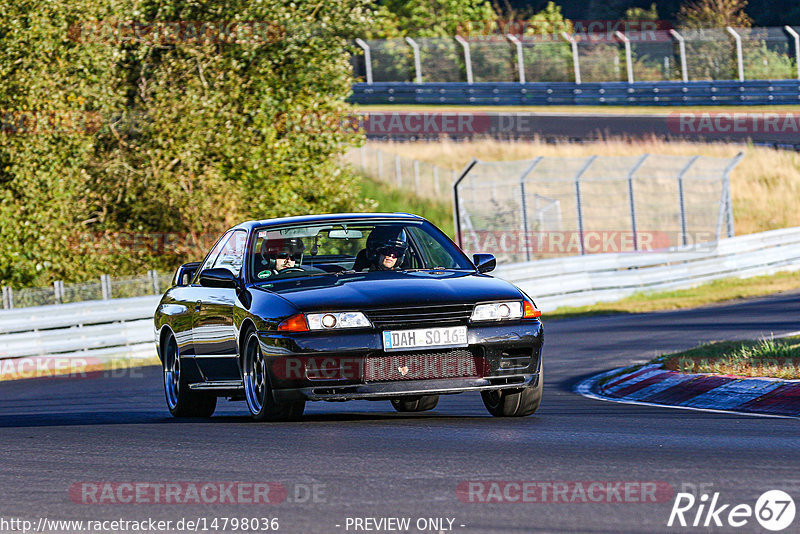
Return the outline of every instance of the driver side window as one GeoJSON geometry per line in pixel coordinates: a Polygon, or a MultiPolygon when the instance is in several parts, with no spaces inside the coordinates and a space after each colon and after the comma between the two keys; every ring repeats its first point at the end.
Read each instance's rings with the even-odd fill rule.
{"type": "Polygon", "coordinates": [[[201,267],[197,271],[197,276],[199,276],[199,273],[214,266],[213,265],[225,245],[230,238],[233,232],[229,232],[220,239],[208,255],[201,267]]]}
{"type": "Polygon", "coordinates": [[[225,242],[216,258],[209,266],[215,268],[225,268],[231,271],[235,276],[239,276],[243,264],[247,233],[242,230],[234,232],[225,242]]]}

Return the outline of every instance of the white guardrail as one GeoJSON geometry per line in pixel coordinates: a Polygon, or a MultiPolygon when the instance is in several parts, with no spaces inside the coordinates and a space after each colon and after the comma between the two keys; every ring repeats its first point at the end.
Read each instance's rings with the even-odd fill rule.
{"type": "MultiPolygon", "coordinates": [[[[643,291],[655,291],[690,287],[719,278],[756,276],[775,272],[800,270],[800,227],[723,239],[718,244],[659,252],[599,254],[551,259],[501,266],[495,272],[496,276],[512,281],[533,297],[539,308],[546,312],[562,306],[581,306],[603,301],[612,301],[643,291]]],[[[43,306],[0,311],[0,359],[45,356],[115,358],[151,358],[155,356],[152,318],[159,296],[143,297],[43,306]]]]}

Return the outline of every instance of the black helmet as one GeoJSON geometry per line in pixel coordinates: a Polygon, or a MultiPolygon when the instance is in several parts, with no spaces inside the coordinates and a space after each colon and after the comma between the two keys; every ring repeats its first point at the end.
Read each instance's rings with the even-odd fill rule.
{"type": "Polygon", "coordinates": [[[375,265],[379,265],[379,257],[392,249],[397,255],[397,261],[394,268],[399,268],[409,247],[405,230],[402,226],[377,226],[369,235],[366,242],[367,259],[375,265]]]}
{"type": "Polygon", "coordinates": [[[267,268],[275,270],[276,264],[275,260],[281,255],[287,255],[293,257],[297,264],[301,264],[304,250],[304,244],[300,238],[283,238],[278,237],[274,238],[266,239],[262,242],[261,249],[262,256],[267,263],[267,268]]]}

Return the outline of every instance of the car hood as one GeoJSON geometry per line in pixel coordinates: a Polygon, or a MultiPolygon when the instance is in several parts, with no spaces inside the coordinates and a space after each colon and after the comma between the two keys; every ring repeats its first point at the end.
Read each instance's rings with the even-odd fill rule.
{"type": "Polygon", "coordinates": [[[519,299],[523,296],[518,289],[507,281],[472,272],[436,271],[419,271],[415,272],[375,272],[302,278],[254,286],[254,288],[279,294],[303,312],[337,309],[347,310],[426,305],[468,303],[507,299],[519,299]]]}

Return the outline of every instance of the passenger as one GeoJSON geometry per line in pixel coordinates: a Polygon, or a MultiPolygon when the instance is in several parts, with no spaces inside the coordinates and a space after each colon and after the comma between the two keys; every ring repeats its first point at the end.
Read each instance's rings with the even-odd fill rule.
{"type": "Polygon", "coordinates": [[[405,230],[401,227],[393,226],[388,227],[377,227],[372,231],[367,240],[366,247],[366,252],[370,271],[383,270],[401,270],[406,253],[409,248],[405,230]]]}

